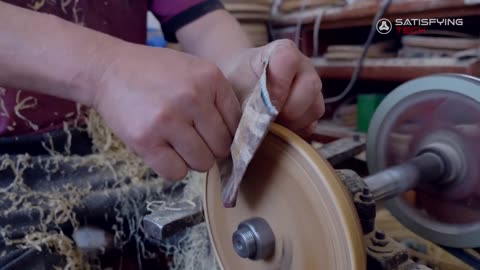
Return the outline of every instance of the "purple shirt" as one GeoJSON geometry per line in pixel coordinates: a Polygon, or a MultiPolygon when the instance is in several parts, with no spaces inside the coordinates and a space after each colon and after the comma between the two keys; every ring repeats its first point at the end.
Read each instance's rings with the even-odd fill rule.
{"type": "MultiPolygon", "coordinates": [[[[151,10],[161,22],[163,31],[168,41],[176,41],[175,32],[183,26],[212,11],[223,7],[219,0],[70,0],[3,0],[5,2],[40,12],[53,14],[66,20],[81,24],[87,27],[119,38],[130,42],[142,44],[146,44],[146,21],[147,11],[151,10]]],[[[0,107],[0,136],[6,136],[36,133],[60,127],[64,121],[73,121],[77,115],[77,109],[75,103],[57,98],[16,89],[5,89],[0,86],[0,94],[4,106],[0,107]],[[15,114],[14,109],[20,103],[20,117],[15,114]]]]}

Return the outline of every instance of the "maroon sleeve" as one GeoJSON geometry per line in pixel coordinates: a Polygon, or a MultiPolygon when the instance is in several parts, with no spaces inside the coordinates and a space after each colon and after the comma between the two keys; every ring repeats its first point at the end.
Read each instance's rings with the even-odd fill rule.
{"type": "Polygon", "coordinates": [[[151,6],[151,10],[160,21],[166,39],[171,42],[177,42],[175,34],[177,30],[189,23],[212,11],[224,8],[222,3],[218,0],[174,0],[176,1],[168,0],[153,0],[151,6]]]}

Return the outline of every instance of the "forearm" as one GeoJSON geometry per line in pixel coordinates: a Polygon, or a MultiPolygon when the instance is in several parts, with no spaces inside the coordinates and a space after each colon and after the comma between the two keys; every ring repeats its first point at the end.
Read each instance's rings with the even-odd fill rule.
{"type": "Polygon", "coordinates": [[[210,13],[204,16],[192,23],[184,27],[177,32],[177,37],[184,49],[188,52],[211,61],[215,63],[223,70],[227,69],[230,61],[233,55],[242,50],[253,47],[248,37],[241,27],[237,20],[225,10],[219,10],[210,13]]]}
{"type": "Polygon", "coordinates": [[[68,22],[56,17],[31,11],[0,2],[0,86],[26,89],[78,102],[90,106],[96,90],[95,85],[108,63],[108,54],[120,41],[114,38],[68,22]]]}

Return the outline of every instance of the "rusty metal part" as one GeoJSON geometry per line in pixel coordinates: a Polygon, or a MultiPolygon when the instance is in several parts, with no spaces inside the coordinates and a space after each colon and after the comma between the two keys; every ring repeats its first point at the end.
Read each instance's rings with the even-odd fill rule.
{"type": "Polygon", "coordinates": [[[380,231],[376,230],[365,236],[367,246],[368,262],[368,269],[397,269],[401,265],[407,262],[409,258],[407,252],[403,246],[395,241],[384,233],[380,231]]]}
{"type": "Polygon", "coordinates": [[[408,254],[404,246],[398,243],[383,232],[375,229],[376,205],[374,198],[374,194],[371,193],[368,186],[360,176],[353,171],[349,170],[337,170],[338,175],[349,191],[354,202],[362,227],[367,248],[367,270],[389,270],[393,269],[404,270],[427,270],[430,268],[416,264],[409,260],[408,254]]]}
{"type": "Polygon", "coordinates": [[[366,255],[360,222],[350,194],[329,164],[308,144],[291,132],[279,126],[273,125],[269,133],[250,164],[241,185],[235,208],[225,209],[222,204],[220,176],[217,166],[208,172],[205,194],[205,213],[211,240],[220,265],[222,269],[251,270],[276,269],[323,269],[366,270],[366,255]],[[274,253],[268,259],[260,260],[245,259],[238,255],[232,244],[232,235],[242,222],[252,218],[262,218],[270,225],[275,241],[274,253]]]}
{"type": "MultiPolygon", "coordinates": [[[[415,184],[406,186],[416,186],[408,201],[401,195],[387,201],[385,205],[402,224],[419,235],[435,243],[449,247],[466,248],[480,246],[480,159],[478,155],[480,147],[480,79],[462,75],[448,74],[423,77],[403,84],[388,95],[380,105],[372,119],[368,135],[367,150],[367,159],[370,172],[376,173],[404,163],[419,155],[425,149],[441,156],[446,170],[440,181],[428,182],[414,180],[415,184]]],[[[422,180],[438,173],[439,169],[432,168],[423,174],[422,180]]],[[[403,181],[412,181],[411,176],[404,175],[403,181]]],[[[371,185],[378,184],[370,180],[366,181],[371,185]]],[[[376,177],[378,182],[383,177],[376,177]]],[[[397,192],[391,192],[390,196],[397,192]]]]}
{"type": "Polygon", "coordinates": [[[199,224],[203,222],[204,218],[201,198],[197,198],[191,202],[181,201],[168,206],[163,209],[156,210],[143,218],[143,222],[144,230],[148,237],[160,241],[164,240],[185,229],[199,224]]]}
{"type": "Polygon", "coordinates": [[[363,234],[368,234],[372,232],[375,228],[376,208],[376,204],[370,191],[368,187],[365,183],[360,176],[353,171],[349,170],[336,170],[337,174],[349,191],[359,217],[360,222],[362,226],[363,234]]]}
{"type": "Polygon", "coordinates": [[[359,154],[365,150],[366,146],[366,139],[364,135],[360,134],[356,134],[352,136],[339,139],[332,142],[324,145],[316,149],[320,155],[326,159],[334,166],[339,164],[359,154]]]}

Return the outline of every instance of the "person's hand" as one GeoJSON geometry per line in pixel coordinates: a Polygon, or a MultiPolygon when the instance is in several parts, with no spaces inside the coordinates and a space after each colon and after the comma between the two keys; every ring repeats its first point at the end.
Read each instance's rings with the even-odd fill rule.
{"type": "Polygon", "coordinates": [[[128,147],[144,159],[146,163],[160,175],[170,180],[178,180],[183,178],[189,169],[204,172],[211,168],[217,159],[229,156],[232,139],[240,118],[240,105],[229,83],[218,68],[214,65],[183,53],[167,49],[160,49],[128,44],[117,49],[99,83],[93,103],[94,107],[102,116],[107,124],[117,136],[125,142],[128,147]]]}
{"type": "Polygon", "coordinates": [[[243,101],[254,88],[260,77],[263,71],[264,61],[270,56],[269,66],[267,72],[267,86],[273,103],[280,112],[277,122],[283,125],[303,137],[307,137],[313,133],[319,118],[323,115],[325,110],[322,92],[322,83],[310,59],[303,55],[296,47],[294,43],[288,40],[279,40],[260,48],[248,49],[239,53],[231,58],[229,65],[225,68],[225,72],[235,91],[240,101],[243,101]]]}

